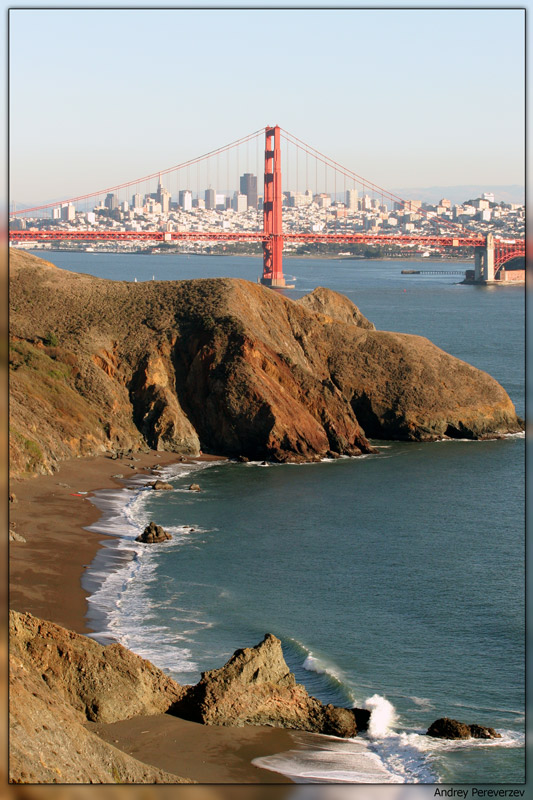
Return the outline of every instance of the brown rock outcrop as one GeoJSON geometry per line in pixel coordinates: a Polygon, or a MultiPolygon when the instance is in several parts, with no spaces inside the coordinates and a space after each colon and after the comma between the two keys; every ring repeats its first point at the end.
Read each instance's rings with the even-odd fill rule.
{"type": "Polygon", "coordinates": [[[164,490],[172,490],[173,488],[174,487],[170,484],[166,482],[158,480],[156,480],[152,485],[152,489],[157,490],[155,491],[164,490]]]}
{"type": "Polygon", "coordinates": [[[439,719],[432,723],[427,732],[427,735],[437,738],[456,739],[477,738],[482,739],[501,738],[501,735],[496,732],[494,728],[482,726],[477,724],[470,725],[445,717],[439,719]]]}
{"type": "Polygon", "coordinates": [[[348,299],[321,287],[296,303],[261,286],[240,280],[224,279],[128,284],[67,272],[26,253],[10,251],[11,394],[11,463],[13,473],[52,471],[60,458],[150,447],[191,455],[201,451],[257,460],[290,461],[316,460],[327,455],[375,452],[367,437],[426,441],[444,437],[481,438],[524,429],[506,392],[492,377],[447,354],[422,337],[377,331],[348,299]]]}
{"type": "Polygon", "coordinates": [[[223,667],[203,673],[200,682],[188,690],[169,712],[209,725],[264,725],[317,732],[344,737],[356,736],[357,730],[366,730],[370,713],[362,709],[346,709],[323,704],[315,698],[310,696],[302,685],[297,684],[283,657],[280,640],[268,633],[262,642],[252,648],[238,649],[223,667]]]}
{"type": "Polygon", "coordinates": [[[48,687],[89,721],[111,722],[142,714],[163,713],[185,693],[183,688],[155,666],[118,644],[112,644],[105,647],[93,640],[32,616],[10,611],[10,654],[22,665],[37,672],[48,687]]]}
{"type": "Polygon", "coordinates": [[[160,526],[156,524],[152,521],[147,525],[142,534],[136,537],[135,541],[146,543],[160,543],[172,539],[172,536],[160,526]]]}
{"type": "Polygon", "coordinates": [[[10,612],[10,712],[9,779],[13,783],[190,783],[190,781],[143,763],[105,742],[84,726],[88,719],[108,720],[125,719],[145,707],[145,713],[160,713],[183,692],[181,688],[153,666],[118,646],[103,648],[94,641],[28,615],[10,612]]]}
{"type": "Polygon", "coordinates": [[[345,738],[367,728],[369,711],[324,706],[296,683],[283,658],[279,640],[268,633],[258,646],[237,651],[223,668],[204,673],[200,682],[194,687],[182,687],[150,663],[117,644],[104,647],[90,639],[33,616],[11,611],[10,616],[10,781],[27,783],[179,783],[188,781],[140,762],[103,741],[86,725],[87,721],[106,723],[148,715],[167,713],[212,725],[265,725],[318,732],[345,738]]]}
{"type": "Polygon", "coordinates": [[[318,287],[309,294],[295,301],[310,310],[318,313],[323,314],[333,320],[352,324],[358,327],[370,330],[375,330],[375,325],[364,316],[360,311],[347,297],[332,290],[326,289],[322,287],[318,287]]]}

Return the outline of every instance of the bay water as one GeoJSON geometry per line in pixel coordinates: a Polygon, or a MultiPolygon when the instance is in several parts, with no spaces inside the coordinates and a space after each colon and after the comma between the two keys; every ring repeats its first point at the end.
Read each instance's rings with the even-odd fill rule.
{"type": "MultiPolygon", "coordinates": [[[[112,534],[85,575],[84,586],[91,591],[88,622],[101,642],[118,640],[184,683],[195,683],[203,670],[221,666],[237,648],[256,645],[268,631],[280,637],[287,664],[310,693],[324,702],[371,707],[373,724],[369,732],[350,743],[330,737],[312,737],[317,744],[257,761],[302,782],[517,783],[524,781],[524,539],[524,437],[520,435],[488,442],[454,441],[420,444],[377,441],[380,454],[305,465],[270,465],[217,462],[174,465],[161,473],[174,487],[172,492],[154,493],[145,487],[145,477],[132,481],[137,491],[113,490],[99,492],[94,501],[103,513],[94,530],[112,534]],[[501,739],[454,742],[430,739],[423,734],[431,722],[442,715],[496,727],[501,739]],[[154,549],[133,540],[151,519],[172,532],[173,540],[154,549]],[[202,485],[200,494],[187,491],[192,480],[202,485]]],[[[462,286],[459,275],[401,275],[401,269],[439,270],[468,268],[469,263],[285,258],[284,270],[296,288],[282,292],[295,299],[321,285],[348,295],[377,328],[424,335],[448,352],[490,373],[505,387],[522,417],[525,413],[524,370],[524,288],[462,286]]],[[[46,252],[56,266],[116,280],[161,280],[225,276],[256,281],[261,269],[260,258],[46,252]]]]}

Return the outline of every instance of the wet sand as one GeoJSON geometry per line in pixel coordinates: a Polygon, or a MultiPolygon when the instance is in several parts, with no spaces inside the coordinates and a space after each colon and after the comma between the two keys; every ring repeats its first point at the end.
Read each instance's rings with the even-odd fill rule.
{"type": "MultiPolygon", "coordinates": [[[[115,460],[105,456],[64,461],[55,474],[21,480],[11,479],[10,490],[17,498],[9,503],[10,525],[25,538],[25,542],[9,542],[9,589],[10,607],[54,622],[82,634],[88,633],[85,616],[87,611],[86,593],[81,586],[82,572],[91,562],[106,536],[83,529],[98,519],[100,512],[88,499],[95,490],[124,486],[125,480],[139,474],[150,475],[152,466],[176,463],[177,454],[153,452],[143,454],[135,453],[135,460],[124,458],[115,460]],[[112,477],[122,473],[124,480],[112,477]]],[[[157,716],[136,718],[109,725],[88,724],[90,728],[120,749],[142,761],[202,783],[270,784],[291,782],[283,776],[254,766],[251,762],[253,758],[293,749],[294,743],[290,731],[264,727],[224,728],[205,726],[162,714],[157,716]]]]}
{"type": "Polygon", "coordinates": [[[122,474],[125,480],[137,474],[150,475],[152,466],[173,464],[177,459],[176,454],[154,452],[135,454],[135,461],[125,458],[115,460],[104,456],[82,459],[72,459],[62,462],[58,471],[53,475],[39,476],[22,480],[11,479],[10,489],[16,496],[16,502],[9,504],[10,524],[15,523],[15,531],[25,538],[26,542],[10,542],[9,562],[10,592],[10,607],[18,611],[26,611],[80,633],[88,633],[85,617],[87,611],[86,594],[81,586],[81,576],[84,569],[91,563],[105,535],[83,529],[99,518],[100,512],[88,499],[92,492],[100,489],[124,486],[124,480],[112,476],[122,474]]]}
{"type": "Polygon", "coordinates": [[[270,755],[296,748],[291,731],[260,726],[234,728],[218,726],[207,726],[168,715],[154,716],[140,716],[133,719],[109,724],[88,723],[87,728],[96,733],[104,740],[141,761],[149,763],[171,773],[192,779],[202,783],[226,783],[243,784],[251,783],[286,784],[292,782],[280,774],[254,766],[251,762],[255,757],[270,755]]]}

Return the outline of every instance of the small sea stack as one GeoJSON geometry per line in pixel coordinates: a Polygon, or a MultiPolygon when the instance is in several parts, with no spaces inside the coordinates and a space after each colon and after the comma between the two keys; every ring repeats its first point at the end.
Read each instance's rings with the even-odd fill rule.
{"type": "Polygon", "coordinates": [[[494,728],[482,726],[477,724],[467,724],[445,717],[439,719],[432,723],[426,734],[435,738],[456,739],[465,739],[469,738],[488,739],[501,738],[501,735],[496,732],[494,728]]]}
{"type": "Polygon", "coordinates": [[[173,539],[172,536],[160,526],[156,524],[152,521],[147,525],[142,534],[136,537],[135,541],[146,543],[158,543],[173,539]]]}
{"type": "Polygon", "coordinates": [[[166,490],[168,491],[173,489],[172,485],[166,482],[158,480],[156,480],[152,485],[152,489],[157,491],[166,490]]]}

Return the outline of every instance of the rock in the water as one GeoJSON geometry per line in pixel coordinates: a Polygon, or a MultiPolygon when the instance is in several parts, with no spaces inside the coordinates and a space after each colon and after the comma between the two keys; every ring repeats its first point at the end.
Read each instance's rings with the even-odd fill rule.
{"type": "Polygon", "coordinates": [[[159,543],[167,540],[171,540],[173,537],[160,526],[151,521],[142,534],[136,537],[135,541],[146,543],[159,543]]]}
{"type": "Polygon", "coordinates": [[[200,484],[194,483],[190,485],[189,488],[190,491],[198,492],[202,491],[199,485],[200,484]]]}
{"type": "Polygon", "coordinates": [[[236,459],[237,462],[242,463],[247,463],[249,462],[249,458],[243,455],[239,455],[236,459]]]}
{"type": "Polygon", "coordinates": [[[183,699],[176,704],[170,712],[204,724],[230,726],[261,725],[310,731],[343,737],[354,737],[358,730],[366,729],[370,712],[364,710],[339,708],[331,705],[325,706],[316,698],[309,696],[305,688],[296,682],[283,657],[280,640],[268,633],[262,642],[252,648],[238,649],[223,668],[204,672],[199,683],[189,689],[183,699]]]}
{"type": "Polygon", "coordinates": [[[170,484],[166,482],[158,480],[156,480],[152,485],[152,489],[157,490],[172,490],[173,486],[170,484]]]}
{"type": "Polygon", "coordinates": [[[454,739],[479,738],[481,739],[498,738],[502,736],[496,732],[493,728],[482,726],[475,724],[470,725],[445,717],[439,719],[432,723],[427,732],[427,735],[437,738],[454,739]]]}
{"type": "Polygon", "coordinates": [[[471,724],[470,727],[471,736],[474,738],[484,739],[493,738],[501,738],[501,734],[497,733],[494,728],[490,727],[483,726],[476,724],[471,724]]]}

